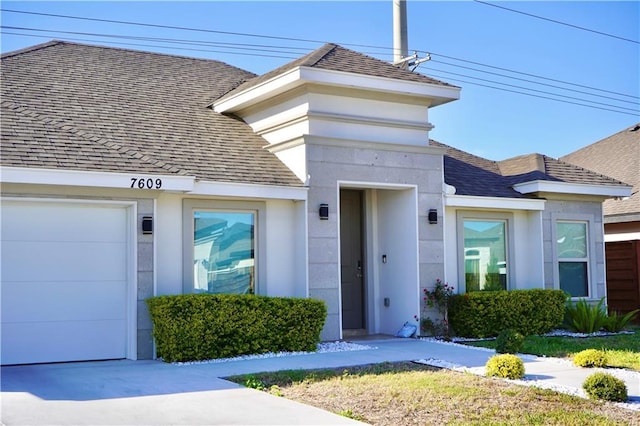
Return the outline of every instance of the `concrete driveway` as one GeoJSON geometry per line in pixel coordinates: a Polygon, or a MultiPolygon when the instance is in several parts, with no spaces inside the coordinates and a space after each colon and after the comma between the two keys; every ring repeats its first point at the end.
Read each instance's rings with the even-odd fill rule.
{"type": "MultiPolygon", "coordinates": [[[[235,375],[292,369],[332,368],[385,362],[423,360],[442,361],[482,375],[487,361],[495,352],[473,347],[414,339],[390,339],[358,342],[364,350],[302,354],[292,356],[236,360],[230,362],[183,365],[167,364],[157,361],[112,361],[5,367],[1,368],[1,420],[6,425],[273,425],[320,425],[361,424],[350,419],[262,392],[245,388],[219,378],[235,375]]],[[[526,356],[524,360],[527,380],[533,385],[579,394],[584,380],[594,370],[575,367],[571,363],[551,358],[526,356]]],[[[622,377],[628,388],[630,401],[637,407],[640,402],[640,372],[626,372],[622,377]]],[[[630,411],[630,418],[636,418],[638,411],[630,411]]]]}
{"type": "Polygon", "coordinates": [[[216,370],[172,365],[156,361],[124,361],[115,361],[2,367],[1,421],[5,425],[244,425],[324,425],[361,424],[350,419],[266,393],[246,388],[218,378],[216,370]]]}

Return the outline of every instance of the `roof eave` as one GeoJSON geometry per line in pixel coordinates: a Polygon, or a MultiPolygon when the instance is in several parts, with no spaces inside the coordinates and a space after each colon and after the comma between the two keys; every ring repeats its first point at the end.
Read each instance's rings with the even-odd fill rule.
{"type": "Polygon", "coordinates": [[[552,193],[581,195],[598,196],[606,198],[610,198],[627,197],[631,195],[632,186],[616,185],[594,184],[573,183],[552,181],[540,180],[534,180],[513,185],[513,189],[523,194],[546,193],[552,193]]]}
{"type": "Polygon", "coordinates": [[[215,111],[221,113],[234,113],[305,84],[311,84],[347,88],[352,88],[387,94],[391,94],[425,98],[430,107],[460,99],[460,87],[411,81],[407,81],[390,78],[374,76],[302,66],[298,66],[264,82],[237,92],[233,91],[214,102],[212,106],[215,111]]]}

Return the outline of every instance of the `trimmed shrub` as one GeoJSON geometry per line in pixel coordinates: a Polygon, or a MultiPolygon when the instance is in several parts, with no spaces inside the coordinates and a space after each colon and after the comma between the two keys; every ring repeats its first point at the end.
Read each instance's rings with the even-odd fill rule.
{"type": "Polygon", "coordinates": [[[326,307],[324,302],[312,299],[280,298],[251,295],[189,294],[185,295],[163,296],[146,299],[153,324],[153,334],[156,341],[158,355],[168,362],[201,360],[230,357],[241,355],[285,351],[315,351],[326,316],[326,307]]]}
{"type": "Polygon", "coordinates": [[[598,399],[615,402],[625,402],[628,398],[628,393],[626,385],[623,381],[610,374],[598,372],[591,375],[583,382],[583,388],[587,394],[591,399],[598,399]]]}
{"type": "Polygon", "coordinates": [[[487,362],[485,367],[486,369],[486,375],[490,377],[495,377],[506,378],[514,380],[523,378],[525,374],[524,362],[518,356],[511,354],[503,354],[491,357],[487,362]]]}
{"type": "Polygon", "coordinates": [[[501,332],[497,337],[496,342],[496,352],[503,354],[514,354],[518,353],[521,349],[524,343],[525,338],[522,334],[512,329],[506,329],[501,332]]]}
{"type": "Polygon", "coordinates": [[[531,335],[544,334],[561,325],[564,318],[565,301],[566,297],[564,292],[560,290],[531,289],[530,290],[494,291],[480,291],[452,296],[449,300],[449,306],[448,315],[450,324],[457,336],[479,338],[496,336],[501,330],[512,329],[524,335],[531,335]]]}
{"type": "Polygon", "coordinates": [[[574,355],[573,362],[576,366],[582,367],[593,368],[598,368],[605,367],[608,361],[606,353],[604,351],[593,349],[586,349],[574,355]]]}
{"type": "Polygon", "coordinates": [[[584,299],[580,299],[574,304],[570,298],[567,299],[565,313],[565,323],[569,329],[576,332],[583,333],[593,333],[598,331],[607,323],[607,313],[603,307],[604,297],[595,305],[591,304],[584,299]]]}

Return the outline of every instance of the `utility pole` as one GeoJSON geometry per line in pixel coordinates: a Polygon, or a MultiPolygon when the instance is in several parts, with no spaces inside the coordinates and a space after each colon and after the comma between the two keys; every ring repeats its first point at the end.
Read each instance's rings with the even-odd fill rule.
{"type": "Polygon", "coordinates": [[[401,65],[405,68],[407,67],[407,62],[402,60],[408,56],[407,18],[407,13],[406,0],[393,0],[393,36],[394,58],[394,64],[401,65]]]}

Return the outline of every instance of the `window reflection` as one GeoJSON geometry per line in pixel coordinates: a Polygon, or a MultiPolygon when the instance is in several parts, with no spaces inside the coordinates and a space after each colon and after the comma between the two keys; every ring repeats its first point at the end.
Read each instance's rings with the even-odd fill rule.
{"type": "Polygon", "coordinates": [[[467,292],[484,290],[488,291],[495,290],[507,290],[506,230],[506,222],[498,220],[474,220],[464,219],[464,253],[465,283],[467,292]]]}
{"type": "Polygon", "coordinates": [[[255,214],[238,212],[199,212],[194,212],[194,291],[209,293],[253,294],[255,290],[255,275],[254,228],[255,214]]]}

